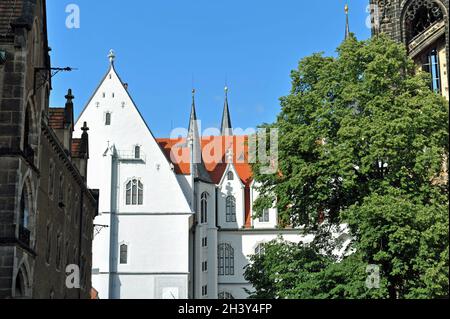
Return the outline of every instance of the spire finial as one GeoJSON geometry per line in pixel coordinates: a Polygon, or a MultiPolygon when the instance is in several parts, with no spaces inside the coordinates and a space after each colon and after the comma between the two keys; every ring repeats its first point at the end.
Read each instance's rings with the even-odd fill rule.
{"type": "Polygon", "coordinates": [[[349,7],[347,3],[346,2],[344,9],[346,16],[346,23],[345,36],[345,40],[349,38],[350,34],[349,19],[349,7]]]}
{"type": "Polygon", "coordinates": [[[109,52],[108,57],[111,64],[113,64],[115,60],[116,56],[114,51],[112,48],[109,52]]]}
{"type": "Polygon", "coordinates": [[[229,89],[227,85],[224,87],[225,94],[226,94],[227,96],[228,92],[229,89]]]}

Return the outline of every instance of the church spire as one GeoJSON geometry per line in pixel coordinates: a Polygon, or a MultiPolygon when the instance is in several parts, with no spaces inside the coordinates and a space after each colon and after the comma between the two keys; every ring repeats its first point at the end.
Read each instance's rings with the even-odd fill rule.
{"type": "Polygon", "coordinates": [[[224,136],[228,136],[233,135],[232,130],[231,118],[229,109],[228,100],[228,87],[225,87],[225,98],[224,107],[221,125],[221,135],[224,136]]]}
{"type": "Polygon", "coordinates": [[[189,126],[188,131],[188,143],[190,147],[191,155],[191,173],[194,179],[201,180],[208,183],[212,183],[210,177],[204,165],[202,156],[201,139],[199,131],[197,115],[196,116],[195,97],[196,92],[194,88],[192,91],[192,102],[190,118],[189,126]]]}
{"type": "Polygon", "coordinates": [[[348,4],[346,4],[344,10],[345,10],[346,18],[345,36],[345,40],[347,40],[348,39],[350,35],[349,18],[349,8],[348,4]]]}

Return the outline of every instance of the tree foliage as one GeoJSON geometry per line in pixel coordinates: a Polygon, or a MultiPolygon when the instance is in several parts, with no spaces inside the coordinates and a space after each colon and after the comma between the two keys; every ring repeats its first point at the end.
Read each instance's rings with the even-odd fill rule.
{"type": "MultiPolygon", "coordinates": [[[[325,57],[320,53],[301,59],[297,70],[292,71],[292,90],[288,96],[281,98],[281,112],[272,127],[279,129],[279,174],[271,175],[260,174],[261,163],[253,164],[254,175],[259,186],[260,196],[255,203],[255,210],[260,211],[270,204],[277,205],[281,222],[297,225],[304,225],[312,232],[319,228],[318,212],[325,213],[328,223],[346,223],[350,225],[357,253],[341,262],[327,261],[318,273],[310,277],[299,274],[291,282],[305,290],[309,280],[331,280],[320,293],[295,292],[292,296],[331,297],[370,297],[419,298],[448,296],[448,181],[443,182],[442,163],[448,160],[448,104],[441,96],[430,90],[430,75],[423,72],[418,72],[403,45],[395,43],[382,35],[366,41],[358,41],[352,36],[338,48],[336,57],[325,57]],[[360,287],[367,263],[380,265],[385,286],[373,294],[360,287]],[[346,278],[344,286],[339,285],[346,278]]],[[[257,258],[247,272],[252,283],[256,280],[252,272],[264,263],[266,273],[273,269],[269,260],[263,257],[260,262],[257,258]]],[[[304,267],[309,262],[290,245],[284,243],[279,248],[286,246],[304,267]]],[[[274,267],[282,267],[284,258],[273,259],[274,267]]],[[[277,288],[276,292],[286,298],[291,296],[277,288]]],[[[305,252],[311,248],[300,245],[305,252]]],[[[290,292],[296,290],[282,286],[290,292]]]]}

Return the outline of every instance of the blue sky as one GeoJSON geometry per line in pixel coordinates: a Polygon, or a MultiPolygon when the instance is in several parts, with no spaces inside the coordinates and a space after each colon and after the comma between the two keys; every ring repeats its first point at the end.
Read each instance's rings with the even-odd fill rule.
{"type": "MultiPolygon", "coordinates": [[[[262,122],[273,122],[280,110],[279,98],[290,92],[290,71],[295,68],[302,57],[319,51],[332,56],[343,38],[345,27],[344,0],[281,0],[277,1],[235,0],[222,1],[212,0],[94,0],[47,0],[49,41],[53,68],[69,66],[79,69],[73,72],[59,74],[53,78],[51,106],[62,106],[68,87],[74,90],[77,117],[109,67],[107,55],[111,47],[117,53],[116,68],[123,81],[129,83],[129,91],[151,129],[157,137],[168,137],[173,127],[187,127],[190,109],[192,82],[196,89],[197,113],[202,122],[203,128],[219,126],[223,107],[225,81],[229,87],[229,100],[233,125],[244,129],[255,127],[262,122]],[[80,9],[80,29],[70,29],[66,27],[66,7],[70,4],[76,4],[80,9]]],[[[350,28],[360,40],[370,37],[370,31],[366,26],[368,0],[350,0],[350,28]]]]}

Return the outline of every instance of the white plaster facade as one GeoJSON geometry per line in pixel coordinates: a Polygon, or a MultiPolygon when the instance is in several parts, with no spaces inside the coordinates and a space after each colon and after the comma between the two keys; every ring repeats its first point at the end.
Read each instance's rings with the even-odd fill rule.
{"type": "MultiPolygon", "coordinates": [[[[132,298],[137,299],[185,298],[216,299],[226,293],[228,298],[247,298],[244,288],[252,289],[244,278],[244,268],[259,244],[273,240],[280,236],[287,240],[295,242],[309,239],[301,234],[300,230],[285,230],[277,228],[277,213],[275,209],[269,209],[269,217],[267,221],[252,220],[249,227],[246,212],[245,186],[233,163],[228,164],[220,180],[215,183],[196,180],[189,174],[177,174],[143,119],[114,67],[114,56],[111,54],[111,63],[108,71],[77,121],[74,132],[79,132],[84,122],[88,123],[90,140],[88,172],[88,187],[100,189],[99,216],[95,219],[96,229],[93,246],[93,287],[98,290],[100,299],[132,298]],[[233,249],[233,274],[219,274],[220,254],[217,249],[222,243],[233,249]],[[142,202],[139,206],[139,193],[136,198],[137,205],[127,203],[127,185],[134,181],[142,186],[142,202]],[[227,221],[227,196],[234,196],[235,218],[227,221]],[[202,198],[206,200],[207,219],[201,218],[202,198]],[[121,248],[123,244],[126,249],[126,263],[121,261],[121,248]],[[136,157],[136,145],[140,153],[136,157]],[[229,171],[234,177],[229,179],[229,171]]],[[[251,183],[248,197],[253,201],[258,195],[251,183]]]]}

